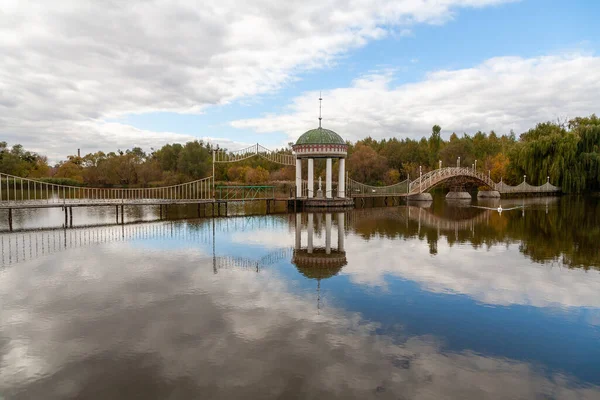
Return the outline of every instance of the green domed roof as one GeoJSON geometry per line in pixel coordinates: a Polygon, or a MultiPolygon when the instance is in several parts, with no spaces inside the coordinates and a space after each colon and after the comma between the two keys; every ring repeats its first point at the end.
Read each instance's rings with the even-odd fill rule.
{"type": "Polygon", "coordinates": [[[295,145],[314,144],[346,144],[344,140],[335,132],[331,130],[318,127],[320,128],[313,129],[306,132],[300,136],[295,145]]]}

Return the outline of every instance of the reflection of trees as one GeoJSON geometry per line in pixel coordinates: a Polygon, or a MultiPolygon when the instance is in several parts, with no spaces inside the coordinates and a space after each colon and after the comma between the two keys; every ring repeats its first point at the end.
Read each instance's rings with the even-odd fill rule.
{"type": "Polygon", "coordinates": [[[535,262],[543,263],[550,261],[559,262],[571,268],[600,268],[600,202],[580,197],[563,197],[556,205],[549,209],[533,206],[525,209],[525,217],[519,209],[500,214],[496,211],[467,208],[434,207],[434,211],[422,208],[420,218],[416,207],[411,208],[409,216],[409,207],[366,210],[355,210],[349,220],[349,228],[366,240],[375,237],[398,238],[402,239],[417,238],[428,243],[431,254],[437,254],[438,239],[444,237],[449,245],[469,243],[475,248],[518,243],[520,251],[535,262]],[[428,217],[423,217],[427,213],[428,217]]]}
{"type": "Polygon", "coordinates": [[[521,232],[524,238],[521,245],[521,251],[536,261],[541,262],[548,259],[562,259],[564,264],[570,267],[579,267],[587,269],[591,267],[600,268],[600,203],[590,201],[583,198],[568,198],[560,202],[557,209],[547,215],[541,210],[537,211],[532,217],[513,221],[515,231],[521,232]]]}

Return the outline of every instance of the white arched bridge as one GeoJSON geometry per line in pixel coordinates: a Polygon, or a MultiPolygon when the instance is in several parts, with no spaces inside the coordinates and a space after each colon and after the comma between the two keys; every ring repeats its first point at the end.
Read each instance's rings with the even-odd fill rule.
{"type": "MultiPolygon", "coordinates": [[[[260,157],[275,163],[288,166],[298,165],[296,155],[286,151],[272,151],[258,144],[237,151],[213,150],[213,175],[181,184],[155,187],[125,188],[116,188],[62,185],[39,179],[33,179],[0,173],[0,209],[8,209],[10,221],[12,209],[29,208],[64,207],[66,217],[67,209],[72,207],[116,205],[117,209],[126,205],[160,205],[162,210],[162,205],[179,204],[209,204],[213,209],[229,202],[239,201],[266,200],[268,209],[271,202],[302,198],[316,193],[315,187],[308,188],[308,181],[302,181],[301,188],[290,193],[276,194],[275,186],[257,185],[251,186],[225,185],[215,186],[214,165],[222,163],[234,163],[253,157],[260,157]]],[[[373,186],[355,181],[346,175],[344,185],[346,189],[337,192],[337,197],[342,193],[343,198],[364,197],[400,197],[411,196],[426,192],[437,186],[459,179],[470,181],[497,191],[501,194],[516,193],[557,193],[561,189],[547,182],[540,186],[532,186],[524,182],[516,186],[493,182],[488,176],[472,168],[456,167],[445,167],[430,171],[412,180],[408,179],[390,186],[373,186]]],[[[324,193],[324,197],[331,198],[336,196],[330,187],[331,193],[324,193]]]]}
{"type": "Polygon", "coordinates": [[[347,184],[349,195],[356,196],[409,196],[427,192],[436,187],[458,179],[475,183],[481,186],[485,186],[502,194],[539,193],[556,193],[560,192],[560,188],[550,184],[548,180],[545,184],[538,186],[531,185],[524,181],[520,184],[515,186],[508,185],[501,181],[497,183],[490,179],[488,175],[467,167],[445,167],[432,170],[424,174],[413,180],[407,179],[396,184],[385,186],[374,186],[361,183],[348,178],[347,184]]]}

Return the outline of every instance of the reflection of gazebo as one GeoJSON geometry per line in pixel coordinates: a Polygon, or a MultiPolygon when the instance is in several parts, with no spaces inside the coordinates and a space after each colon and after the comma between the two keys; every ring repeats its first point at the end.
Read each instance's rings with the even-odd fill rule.
{"type": "Polygon", "coordinates": [[[326,279],[338,274],[347,263],[345,251],[332,250],[328,255],[323,248],[315,248],[312,253],[308,253],[307,249],[294,250],[292,263],[295,264],[299,272],[306,277],[312,279],[326,279]]]}
{"type": "MultiPolygon", "coordinates": [[[[314,247],[313,243],[314,231],[314,221],[315,213],[308,213],[307,218],[307,247],[302,249],[301,234],[302,222],[301,220],[302,214],[298,213],[296,214],[295,235],[295,254],[301,250],[306,250],[306,254],[310,254],[312,260],[317,260],[320,250],[314,247]]],[[[332,213],[324,213],[325,217],[325,242],[324,255],[330,256],[332,252],[331,243],[332,219],[332,213]]],[[[344,212],[336,213],[338,239],[337,252],[345,254],[344,243],[344,212]]],[[[324,214],[315,214],[319,216],[324,214]]]]}
{"type": "MultiPolygon", "coordinates": [[[[301,238],[302,214],[296,214],[295,240],[295,246],[293,254],[292,262],[301,274],[310,279],[317,279],[318,300],[317,305],[320,309],[320,281],[337,275],[347,263],[346,254],[344,247],[344,232],[345,214],[341,212],[336,214],[338,239],[337,248],[331,249],[332,213],[325,213],[325,247],[315,247],[313,244],[315,214],[310,212],[307,216],[307,235],[308,239],[307,246],[303,249],[301,238]]],[[[318,217],[323,214],[317,214],[318,217]]]]}
{"type": "Polygon", "coordinates": [[[319,127],[308,131],[301,135],[292,148],[296,157],[296,197],[299,198],[307,197],[306,205],[313,206],[337,206],[351,204],[346,200],[345,185],[345,159],[347,155],[348,146],[342,138],[335,132],[328,129],[322,128],[321,123],[322,118],[319,114],[319,127]],[[326,159],[325,196],[319,200],[310,200],[319,196],[319,191],[315,196],[314,171],[314,159],[326,159]],[[332,176],[332,159],[339,159],[338,183],[337,194],[334,199],[332,176]],[[302,186],[302,159],[307,159],[308,165],[308,183],[306,193],[303,193],[302,186]]]}

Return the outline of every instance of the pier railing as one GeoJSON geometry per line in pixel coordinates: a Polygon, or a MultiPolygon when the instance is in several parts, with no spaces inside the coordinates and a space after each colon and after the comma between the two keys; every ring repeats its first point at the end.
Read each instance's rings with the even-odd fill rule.
{"type": "Polygon", "coordinates": [[[35,205],[62,204],[71,205],[75,204],[122,203],[143,203],[200,201],[213,199],[213,176],[181,184],[148,188],[107,188],[63,185],[36,179],[23,178],[8,174],[0,173],[0,206],[9,206],[19,204],[35,205]]]}
{"type": "Polygon", "coordinates": [[[233,201],[240,200],[246,201],[266,199],[275,199],[275,186],[267,185],[220,185],[215,187],[215,198],[219,200],[233,201]]]}

